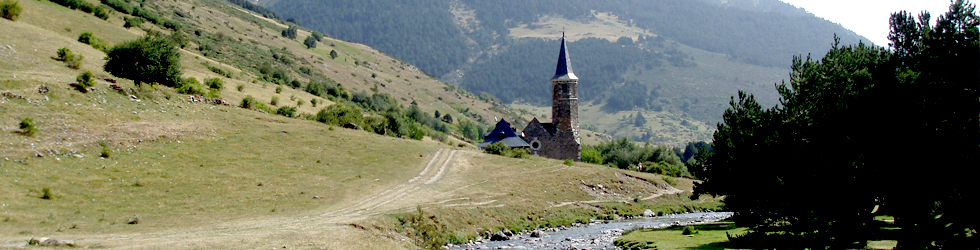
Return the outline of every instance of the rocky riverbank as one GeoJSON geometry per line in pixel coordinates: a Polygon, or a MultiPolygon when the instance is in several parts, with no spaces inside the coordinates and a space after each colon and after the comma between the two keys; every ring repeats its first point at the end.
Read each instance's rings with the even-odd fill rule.
{"type": "Polygon", "coordinates": [[[646,217],[623,220],[599,221],[567,227],[544,229],[518,233],[511,233],[505,230],[474,242],[458,245],[449,245],[442,247],[446,249],[459,250],[484,249],[615,249],[620,249],[612,244],[613,240],[621,236],[624,231],[634,228],[665,228],[675,226],[682,226],[720,221],[732,217],[732,212],[698,212],[650,217],[646,217]]]}

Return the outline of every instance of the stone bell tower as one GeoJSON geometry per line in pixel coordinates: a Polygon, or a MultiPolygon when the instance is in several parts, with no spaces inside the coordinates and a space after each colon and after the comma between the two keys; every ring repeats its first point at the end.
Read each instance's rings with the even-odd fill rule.
{"type": "Polygon", "coordinates": [[[554,142],[558,148],[558,158],[580,160],[580,156],[581,144],[579,134],[578,105],[578,97],[577,92],[578,78],[573,72],[567,49],[564,33],[561,40],[561,45],[555,74],[551,79],[553,96],[552,97],[552,122],[555,129],[554,142]]]}

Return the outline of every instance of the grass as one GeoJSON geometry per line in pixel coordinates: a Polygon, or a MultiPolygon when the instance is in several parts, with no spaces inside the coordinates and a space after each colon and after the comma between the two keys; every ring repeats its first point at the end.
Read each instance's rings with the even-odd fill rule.
{"type": "Polygon", "coordinates": [[[625,249],[726,249],[728,240],[727,235],[744,234],[748,229],[744,227],[735,227],[734,222],[727,220],[713,223],[689,226],[691,229],[684,227],[675,227],[664,229],[641,229],[630,232],[615,240],[614,244],[625,249]],[[698,232],[690,235],[684,235],[685,230],[692,230],[698,232]]]}
{"type": "MultiPolygon", "coordinates": [[[[408,181],[422,170],[435,151],[448,147],[443,142],[404,140],[238,108],[241,99],[252,95],[262,103],[277,95],[273,87],[263,87],[254,72],[200,54],[192,46],[181,51],[183,77],[202,79],[221,77],[229,87],[219,91],[230,106],[188,102],[186,96],[164,86],[134,86],[132,81],[113,77],[102,70],[106,53],[76,41],[84,30],[112,45],[140,37],[144,31],[122,28],[124,14],[113,12],[107,21],[45,1],[19,1],[25,10],[17,21],[0,20],[0,56],[0,91],[24,97],[11,99],[2,106],[0,133],[21,133],[18,122],[29,116],[38,132],[33,136],[0,136],[0,238],[18,240],[35,234],[77,237],[112,234],[146,234],[208,228],[266,220],[279,221],[315,215],[345,207],[408,181]],[[61,47],[86,58],[75,71],[54,58],[61,47]],[[79,93],[68,85],[84,72],[90,70],[94,91],[79,93]],[[110,89],[109,84],[121,86],[123,94],[110,89]],[[223,68],[224,75],[203,65],[223,68]],[[51,90],[45,94],[37,92],[42,85],[51,90]]],[[[720,206],[716,200],[690,201],[680,194],[646,201],[629,202],[659,190],[655,186],[624,177],[619,170],[588,164],[563,165],[561,161],[540,158],[516,159],[499,157],[463,149],[443,179],[388,205],[397,214],[409,214],[414,206],[455,228],[450,234],[457,239],[476,237],[479,227],[519,229],[558,225],[617,215],[636,215],[648,208],[658,211],[683,211],[720,206]],[[606,186],[608,192],[591,194],[583,191],[582,182],[606,186]]],[[[267,28],[272,24],[249,15],[229,14],[208,6],[224,2],[204,0],[211,5],[194,5],[188,1],[158,2],[159,6],[190,13],[195,17],[182,20],[210,33],[220,32],[236,40],[277,49],[284,48],[309,61],[309,67],[357,92],[377,86],[379,91],[392,94],[403,106],[416,100],[425,111],[467,117],[452,107],[464,107],[484,120],[510,116],[494,104],[463,94],[400,62],[366,46],[325,38],[322,48],[307,50],[298,42],[275,38],[279,30],[267,28]],[[335,48],[342,55],[334,61],[323,55],[335,48]],[[370,67],[355,65],[354,61],[370,62],[370,67]]],[[[332,241],[362,244],[365,249],[391,245],[409,247],[379,235],[395,230],[396,215],[365,218],[366,223],[378,223],[368,231],[326,226],[332,241]]],[[[298,105],[297,113],[313,113],[332,103],[296,89],[284,88],[281,94],[303,100],[317,100],[317,105],[298,105]]],[[[663,185],[659,175],[630,173],[663,185]]],[[[231,248],[247,244],[243,242],[213,243],[231,248]]],[[[261,240],[252,240],[248,248],[267,247],[261,240]]],[[[678,189],[691,184],[687,179],[678,181],[678,189]]],[[[161,30],[148,22],[147,28],[161,30]]]]}

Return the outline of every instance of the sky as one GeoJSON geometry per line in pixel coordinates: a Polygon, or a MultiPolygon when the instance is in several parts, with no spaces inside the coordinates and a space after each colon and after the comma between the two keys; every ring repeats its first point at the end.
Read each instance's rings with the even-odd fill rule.
{"type": "MultiPolygon", "coordinates": [[[[843,27],[869,39],[875,45],[888,46],[889,18],[892,13],[905,10],[916,16],[924,9],[931,14],[933,23],[941,15],[947,12],[951,1],[947,0],[780,0],[795,6],[800,7],[817,16],[842,25],[843,27]]],[[[977,0],[969,2],[976,4],[977,0]]]]}

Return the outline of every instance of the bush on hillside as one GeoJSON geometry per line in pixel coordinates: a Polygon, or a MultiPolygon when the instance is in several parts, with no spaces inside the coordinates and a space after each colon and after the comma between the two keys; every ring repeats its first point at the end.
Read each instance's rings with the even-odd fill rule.
{"type": "Polygon", "coordinates": [[[499,141],[488,145],[483,149],[485,153],[493,154],[510,157],[519,158],[528,158],[530,155],[530,151],[525,148],[512,148],[508,146],[501,141],[499,141]]]}
{"type": "Polygon", "coordinates": [[[135,7],[124,0],[101,0],[101,3],[106,5],[118,11],[126,14],[130,14],[134,11],[133,10],[135,7]]]}
{"type": "Polygon", "coordinates": [[[79,36],[78,41],[82,43],[91,45],[92,47],[104,52],[108,53],[111,48],[106,42],[96,37],[90,32],[84,32],[79,36]]]}
{"type": "Polygon", "coordinates": [[[90,71],[86,70],[76,78],[76,87],[83,91],[81,92],[87,92],[83,90],[86,89],[90,87],[93,87],[95,83],[93,73],[90,71]]]}
{"type": "Polygon", "coordinates": [[[38,130],[34,121],[30,118],[23,118],[19,124],[20,133],[24,135],[31,136],[35,135],[36,134],[38,130]]]}
{"type": "Polygon", "coordinates": [[[316,45],[317,39],[312,36],[308,36],[304,41],[304,45],[305,45],[307,49],[311,49],[316,48],[316,45]]]}
{"type": "Polygon", "coordinates": [[[22,9],[18,1],[10,0],[2,0],[0,3],[0,17],[14,21],[18,19],[22,11],[22,9]]]}
{"type": "Polygon", "coordinates": [[[279,101],[279,97],[277,96],[273,96],[270,101],[270,105],[275,106],[277,106],[279,101]]]}
{"type": "Polygon", "coordinates": [[[205,89],[197,79],[192,77],[188,77],[190,78],[183,79],[176,87],[177,92],[179,93],[193,95],[205,95],[205,89]]]}
{"type": "Polygon", "coordinates": [[[315,115],[314,119],[319,122],[331,125],[344,126],[350,124],[361,126],[366,125],[362,122],[364,118],[362,108],[344,103],[336,103],[338,104],[331,105],[324,108],[315,115]]]}
{"type": "Polygon", "coordinates": [[[105,71],[119,77],[131,79],[138,85],[144,83],[159,83],[172,88],[181,82],[180,55],[174,40],[157,33],[150,33],[141,38],[114,46],[108,53],[108,60],[104,66],[105,71]]]}
{"type": "Polygon", "coordinates": [[[282,32],[282,36],[291,39],[296,39],[297,35],[298,27],[294,25],[290,25],[288,28],[283,30],[282,32]]]}
{"type": "Polygon", "coordinates": [[[108,19],[109,15],[108,11],[107,11],[101,6],[97,6],[92,10],[92,14],[97,17],[101,19],[106,20],[108,19]]]}
{"type": "Polygon", "coordinates": [[[67,67],[74,69],[79,69],[83,60],[84,56],[75,54],[69,49],[64,47],[57,50],[57,60],[62,61],[66,64],[67,67]]]}
{"type": "Polygon", "coordinates": [[[142,24],[144,21],[144,19],[139,17],[124,17],[124,25],[123,27],[128,29],[134,27],[138,28],[142,28],[142,24]]]}
{"type": "Polygon", "coordinates": [[[297,107],[285,106],[282,107],[278,108],[275,113],[279,115],[280,115],[291,118],[296,116],[297,107]]]}
{"type": "Polygon", "coordinates": [[[224,82],[222,79],[218,78],[206,78],[205,81],[205,85],[212,89],[215,89],[219,90],[223,89],[224,82]]]}
{"type": "Polygon", "coordinates": [[[602,154],[599,150],[592,146],[587,145],[583,145],[581,149],[581,159],[583,162],[595,164],[602,164],[602,154]]]}

